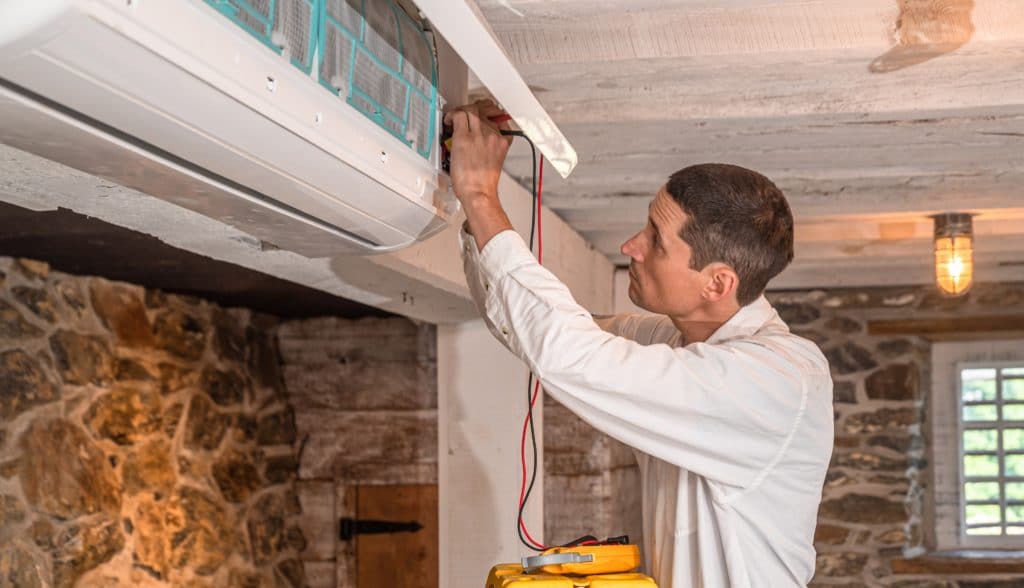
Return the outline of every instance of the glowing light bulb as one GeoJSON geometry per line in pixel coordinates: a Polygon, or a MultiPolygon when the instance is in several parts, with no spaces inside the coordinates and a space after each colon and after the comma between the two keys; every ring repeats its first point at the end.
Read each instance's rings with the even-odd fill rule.
{"type": "Polygon", "coordinates": [[[934,216],[935,222],[935,261],[936,283],[943,293],[950,296],[959,296],[965,294],[971,287],[973,280],[973,240],[971,215],[962,213],[948,213],[934,216]]]}
{"type": "Polygon", "coordinates": [[[958,280],[960,278],[964,268],[964,264],[962,259],[958,256],[954,256],[950,261],[948,265],[948,270],[950,274],[953,278],[958,280]]]}

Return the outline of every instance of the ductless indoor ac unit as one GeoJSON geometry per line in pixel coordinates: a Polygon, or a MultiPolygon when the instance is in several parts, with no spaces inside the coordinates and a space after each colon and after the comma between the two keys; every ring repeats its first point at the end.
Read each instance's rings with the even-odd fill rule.
{"type": "MultiPolygon", "coordinates": [[[[440,169],[439,142],[443,101],[439,91],[439,68],[464,68],[476,58],[511,70],[509,62],[472,5],[461,0],[261,0],[0,0],[0,141],[224,221],[272,244],[311,256],[392,251],[442,230],[458,206],[440,169]],[[449,51],[439,64],[436,38],[430,27],[444,35],[465,63],[449,51]]],[[[575,155],[513,69],[513,80],[491,90],[564,174],[575,164],[575,155]]]]}

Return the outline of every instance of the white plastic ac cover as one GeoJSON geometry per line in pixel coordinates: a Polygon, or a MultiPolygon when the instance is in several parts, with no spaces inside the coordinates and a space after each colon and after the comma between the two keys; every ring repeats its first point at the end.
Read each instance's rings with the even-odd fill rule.
{"type": "MultiPolygon", "coordinates": [[[[332,24],[352,17],[355,0],[0,0],[0,141],[224,221],[274,245],[310,256],[391,251],[407,246],[442,229],[456,209],[445,175],[439,172],[436,124],[418,136],[401,136],[403,125],[391,115],[375,120],[345,99],[347,79],[325,80],[332,59],[342,58],[340,49],[308,47],[312,54],[282,42],[281,31],[256,31],[270,21],[249,10],[225,19],[230,3],[277,8],[292,37],[325,33],[309,20],[332,9],[332,24]],[[261,43],[255,33],[268,33],[271,41],[261,43]],[[287,3],[290,15],[279,11],[287,3]]],[[[424,112],[421,99],[407,116],[437,116],[439,99],[430,103],[431,112],[424,112]]],[[[369,46],[389,39],[363,31],[363,39],[369,46]]],[[[385,20],[398,17],[378,12],[385,20]]]]}

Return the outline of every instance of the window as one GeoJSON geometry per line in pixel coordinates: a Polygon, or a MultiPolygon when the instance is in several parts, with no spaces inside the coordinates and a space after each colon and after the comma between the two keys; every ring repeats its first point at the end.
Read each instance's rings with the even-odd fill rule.
{"type": "Polygon", "coordinates": [[[938,343],[933,346],[933,386],[932,405],[933,461],[935,468],[935,536],[938,549],[986,548],[991,549],[1024,549],[1024,345],[1019,342],[980,342],[976,343],[938,343]]]}
{"type": "Polygon", "coordinates": [[[1024,534],[1024,364],[990,365],[961,365],[959,367],[961,453],[962,457],[961,486],[963,509],[961,517],[963,533],[968,536],[1000,536],[1024,534]]]}

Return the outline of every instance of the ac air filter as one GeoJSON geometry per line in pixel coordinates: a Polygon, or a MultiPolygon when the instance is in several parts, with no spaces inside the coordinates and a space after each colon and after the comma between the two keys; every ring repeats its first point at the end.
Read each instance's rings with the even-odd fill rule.
{"type": "Polygon", "coordinates": [[[320,0],[204,0],[271,49],[287,58],[297,67],[307,73],[311,73],[316,46],[318,21],[317,17],[320,0]]]}
{"type": "Polygon", "coordinates": [[[393,0],[321,0],[319,68],[319,81],[370,119],[428,159],[434,146],[437,121],[437,79],[435,53],[432,44],[418,24],[393,0]]]}

